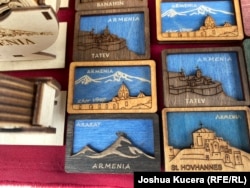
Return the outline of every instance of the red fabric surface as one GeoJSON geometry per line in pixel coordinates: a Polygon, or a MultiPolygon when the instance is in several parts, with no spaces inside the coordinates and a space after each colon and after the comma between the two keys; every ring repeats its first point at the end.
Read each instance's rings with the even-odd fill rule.
{"type": "MultiPolygon", "coordinates": [[[[73,174],[65,173],[64,169],[65,153],[65,143],[64,146],[22,146],[0,145],[0,185],[26,185],[40,187],[73,187],[96,188],[129,188],[133,187],[133,174],[73,174]]],[[[72,60],[72,48],[73,44],[74,22],[75,13],[74,4],[74,0],[70,0],[69,8],[61,9],[58,13],[59,21],[68,23],[67,32],[66,63],[65,68],[61,69],[40,70],[24,71],[14,71],[4,72],[7,74],[19,77],[28,77],[51,76],[60,82],[63,90],[67,90],[68,84],[68,71],[69,65],[72,60]]],[[[165,106],[163,105],[162,82],[161,57],[161,50],[168,48],[185,48],[198,47],[231,45],[232,46],[237,44],[231,42],[226,44],[200,44],[196,43],[182,44],[159,44],[156,39],[155,0],[149,0],[148,2],[150,21],[150,32],[151,54],[151,59],[156,60],[157,76],[158,115],[160,116],[161,109],[165,106]]]]}
{"type": "Polygon", "coordinates": [[[245,33],[249,38],[250,36],[250,27],[249,23],[250,17],[249,12],[250,8],[250,4],[248,0],[241,0],[242,8],[242,13],[244,28],[245,33]]]}

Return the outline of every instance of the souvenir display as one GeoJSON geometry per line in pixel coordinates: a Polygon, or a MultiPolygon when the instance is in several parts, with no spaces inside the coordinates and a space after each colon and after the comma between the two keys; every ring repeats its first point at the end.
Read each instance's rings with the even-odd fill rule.
{"type": "Polygon", "coordinates": [[[1,168],[0,185],[33,186],[111,187],[130,188],[147,184],[190,184],[197,185],[204,172],[207,179],[201,185],[216,183],[235,181],[234,183],[247,185],[247,175],[241,173],[250,172],[250,30],[249,20],[250,4],[247,0],[69,0],[0,0],[0,156],[0,164],[1,168]],[[243,177],[244,182],[238,182],[243,177]]]}

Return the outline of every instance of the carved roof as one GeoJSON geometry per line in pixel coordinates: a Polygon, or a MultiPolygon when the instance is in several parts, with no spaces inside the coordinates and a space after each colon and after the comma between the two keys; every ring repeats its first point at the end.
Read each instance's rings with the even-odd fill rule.
{"type": "Polygon", "coordinates": [[[212,28],[216,26],[215,21],[211,16],[207,16],[204,23],[206,24],[204,25],[208,28],[212,28]]]}
{"type": "Polygon", "coordinates": [[[196,131],[194,132],[199,133],[214,133],[214,132],[206,128],[201,128],[196,131]]]}

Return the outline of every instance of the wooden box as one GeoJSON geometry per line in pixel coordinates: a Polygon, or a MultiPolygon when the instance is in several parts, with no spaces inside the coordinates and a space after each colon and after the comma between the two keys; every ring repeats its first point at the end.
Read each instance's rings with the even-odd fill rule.
{"type": "Polygon", "coordinates": [[[247,0],[240,0],[241,6],[242,18],[244,31],[245,35],[249,37],[250,35],[250,23],[249,25],[250,19],[250,13],[249,15],[250,9],[250,2],[247,0]]]}
{"type": "Polygon", "coordinates": [[[250,168],[250,153],[249,130],[250,123],[248,107],[203,107],[201,108],[166,108],[162,110],[163,130],[165,164],[165,171],[179,172],[183,171],[188,172],[233,172],[240,171],[249,172],[250,168]]]}
{"type": "Polygon", "coordinates": [[[160,171],[161,164],[160,155],[159,124],[159,122],[157,114],[112,114],[104,114],[100,115],[97,114],[93,115],[71,115],[68,117],[67,132],[66,150],[65,171],[69,173],[132,173],[135,171],[160,171]]]}
{"type": "Polygon", "coordinates": [[[139,7],[147,7],[148,3],[148,1],[146,0],[76,0],[75,3],[75,8],[77,11],[82,10],[88,10],[107,9],[114,9],[120,8],[139,7]]]}
{"type": "Polygon", "coordinates": [[[141,7],[143,8],[113,9],[86,11],[77,11],[75,19],[74,41],[73,48],[73,61],[93,61],[126,60],[146,59],[150,59],[150,40],[148,7],[141,7]]]}
{"type": "Polygon", "coordinates": [[[0,136],[1,134],[0,144],[7,145],[63,145],[66,103],[66,91],[60,91],[61,87],[59,83],[54,79],[50,77],[20,78],[4,74],[0,74],[0,136]]]}
{"type": "Polygon", "coordinates": [[[163,82],[164,102],[165,107],[198,107],[227,106],[246,106],[250,104],[250,100],[249,87],[243,51],[241,47],[214,47],[212,48],[201,48],[167,49],[162,51],[163,82]]]}
{"type": "Polygon", "coordinates": [[[68,103],[67,110],[69,114],[96,113],[153,113],[157,111],[157,105],[155,61],[151,60],[138,60],[136,61],[115,61],[93,62],[71,62],[70,67],[68,93],[68,103]]]}
{"type": "Polygon", "coordinates": [[[157,35],[157,40],[161,42],[179,42],[196,41],[200,42],[215,41],[242,40],[244,37],[241,14],[240,8],[240,4],[238,0],[206,0],[208,1],[200,0],[181,0],[177,1],[161,0],[156,0],[156,13],[157,35]]]}

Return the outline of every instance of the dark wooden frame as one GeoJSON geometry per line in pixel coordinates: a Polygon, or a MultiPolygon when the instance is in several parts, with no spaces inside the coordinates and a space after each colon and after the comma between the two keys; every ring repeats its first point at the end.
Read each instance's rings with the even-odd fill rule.
{"type": "Polygon", "coordinates": [[[196,107],[200,106],[200,107],[204,106],[208,107],[217,106],[247,106],[250,104],[250,100],[249,87],[246,69],[245,61],[243,51],[241,47],[212,47],[210,48],[196,48],[174,49],[167,49],[162,51],[162,64],[163,80],[164,106],[167,107],[192,107],[196,106],[196,107]],[[180,98],[175,98],[175,96],[174,95],[170,96],[169,81],[169,74],[166,65],[167,64],[166,59],[167,56],[173,54],[177,54],[198,53],[216,53],[219,52],[229,52],[227,53],[233,52],[237,53],[238,61],[238,68],[240,73],[241,81],[242,89],[244,100],[239,101],[237,100],[229,102],[229,101],[224,100],[218,101],[218,98],[211,96],[210,100],[208,100],[204,103],[194,104],[185,104],[184,98],[178,99],[180,98]],[[178,101],[178,103],[175,102],[178,101]]]}
{"type": "Polygon", "coordinates": [[[148,5],[148,1],[146,0],[110,0],[108,1],[104,0],[98,1],[94,0],[93,2],[82,2],[82,0],[76,0],[75,3],[75,8],[77,11],[82,10],[107,9],[127,8],[132,7],[145,7],[148,5]]]}
{"type": "MultiPolygon", "coordinates": [[[[68,117],[67,130],[66,150],[65,171],[69,173],[132,173],[136,171],[160,171],[161,167],[160,143],[159,128],[159,120],[157,114],[128,114],[124,115],[120,114],[102,114],[88,115],[71,115],[68,117]],[[154,159],[148,159],[145,157],[141,158],[127,158],[119,157],[118,155],[105,157],[107,159],[92,159],[85,157],[81,154],[77,156],[72,156],[72,147],[74,136],[74,121],[79,119],[83,120],[87,118],[91,118],[89,119],[94,120],[102,119],[103,120],[108,119],[113,120],[117,119],[121,119],[125,121],[131,119],[137,119],[141,120],[148,119],[152,119],[153,132],[154,140],[154,159]],[[119,163],[120,164],[125,164],[125,168],[121,168],[115,169],[109,168],[93,169],[93,164],[98,163],[106,164],[105,163],[111,164],[109,163],[115,164],[119,163]],[[130,168],[126,168],[126,164],[130,166],[130,168]]],[[[97,137],[92,139],[98,139],[97,137]]]]}
{"type": "Polygon", "coordinates": [[[114,9],[115,10],[109,9],[104,10],[82,11],[78,11],[75,16],[74,38],[73,45],[73,61],[99,61],[120,60],[129,60],[146,59],[150,59],[150,41],[149,20],[149,11],[147,7],[136,7],[138,8],[134,8],[114,9]],[[107,51],[100,49],[88,50],[87,52],[83,52],[83,50],[80,50],[79,47],[80,27],[80,23],[81,17],[95,15],[93,16],[111,15],[126,14],[130,14],[133,13],[143,13],[144,15],[144,29],[144,33],[145,53],[143,54],[137,54],[129,49],[125,51],[124,52],[124,48],[114,51],[107,51]],[[93,53],[98,54],[103,53],[107,53],[111,54],[107,57],[102,57],[97,59],[92,57],[91,54],[93,53]]]}
{"type": "Polygon", "coordinates": [[[243,42],[244,53],[245,57],[246,65],[248,76],[248,80],[249,86],[250,88],[250,39],[246,38],[243,42]]]}

